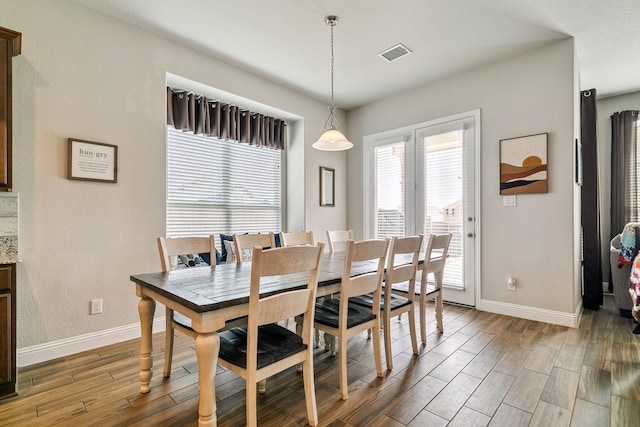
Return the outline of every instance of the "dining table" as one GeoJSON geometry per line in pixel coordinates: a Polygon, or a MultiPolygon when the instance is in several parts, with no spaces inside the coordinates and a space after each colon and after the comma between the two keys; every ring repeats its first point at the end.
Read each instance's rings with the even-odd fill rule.
{"type": "MultiPolygon", "coordinates": [[[[196,332],[195,347],[198,369],[199,403],[198,426],[216,426],[215,375],[220,344],[217,332],[225,328],[225,323],[247,316],[251,276],[251,262],[245,262],[202,267],[180,268],[171,271],[130,275],[130,280],[136,284],[136,294],[140,299],[138,306],[141,328],[139,367],[140,393],[149,393],[153,362],[152,330],[156,301],[189,318],[192,329],[196,332]]],[[[318,297],[339,293],[344,264],[344,252],[323,253],[318,272],[318,297]]],[[[303,287],[306,283],[306,275],[274,276],[261,281],[261,297],[303,287]]],[[[375,271],[378,262],[368,261],[353,264],[351,275],[357,275],[375,271]]]]}

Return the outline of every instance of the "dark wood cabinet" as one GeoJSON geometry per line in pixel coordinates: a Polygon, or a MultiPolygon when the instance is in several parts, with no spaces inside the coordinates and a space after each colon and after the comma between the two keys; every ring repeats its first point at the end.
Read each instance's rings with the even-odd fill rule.
{"type": "Polygon", "coordinates": [[[0,191],[12,191],[12,77],[12,58],[20,54],[21,48],[21,34],[12,30],[0,27],[0,191]]]}
{"type": "Polygon", "coordinates": [[[0,267],[0,399],[16,395],[16,378],[17,376],[16,365],[16,264],[2,264],[0,267]]]}
{"type": "MultiPolygon", "coordinates": [[[[0,191],[12,191],[12,63],[13,57],[20,54],[21,48],[21,34],[15,31],[0,27],[0,191]]],[[[0,269],[0,399],[16,395],[16,289],[16,264],[1,264],[0,269]]]]}

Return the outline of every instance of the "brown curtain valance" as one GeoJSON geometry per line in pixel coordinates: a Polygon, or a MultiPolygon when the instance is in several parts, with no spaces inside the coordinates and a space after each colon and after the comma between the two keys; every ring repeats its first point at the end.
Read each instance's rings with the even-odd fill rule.
{"type": "Polygon", "coordinates": [[[286,145],[286,125],[284,120],[249,111],[233,105],[221,103],[217,100],[209,100],[205,97],[188,91],[167,87],[167,123],[177,129],[216,138],[236,141],[269,148],[284,150],[286,145]]]}

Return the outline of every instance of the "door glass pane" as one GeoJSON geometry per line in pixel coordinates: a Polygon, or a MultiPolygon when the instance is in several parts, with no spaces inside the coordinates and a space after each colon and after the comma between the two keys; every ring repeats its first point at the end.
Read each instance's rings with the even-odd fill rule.
{"type": "Polygon", "coordinates": [[[450,244],[444,277],[444,285],[464,288],[463,249],[463,221],[465,217],[462,200],[463,194],[463,129],[430,136],[424,138],[424,173],[425,227],[424,231],[425,237],[432,234],[452,233],[453,237],[450,244]]]}
{"type": "Polygon", "coordinates": [[[404,236],[405,230],[405,163],[405,142],[400,142],[376,147],[374,151],[374,159],[375,193],[374,208],[376,213],[373,234],[375,238],[380,238],[398,236],[404,236]]]}

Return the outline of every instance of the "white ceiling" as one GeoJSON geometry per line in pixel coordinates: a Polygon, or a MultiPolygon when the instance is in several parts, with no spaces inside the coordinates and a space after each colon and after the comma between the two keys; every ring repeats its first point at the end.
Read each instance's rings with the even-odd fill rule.
{"type": "Polygon", "coordinates": [[[337,15],[340,21],[334,30],[335,58],[335,103],[345,110],[491,62],[568,37],[575,37],[581,89],[597,88],[598,98],[640,91],[640,0],[294,0],[73,0],[76,2],[216,57],[325,102],[330,100],[330,28],[323,22],[327,15],[337,15]],[[405,44],[413,53],[389,64],[377,54],[399,43],[405,44]]]}

